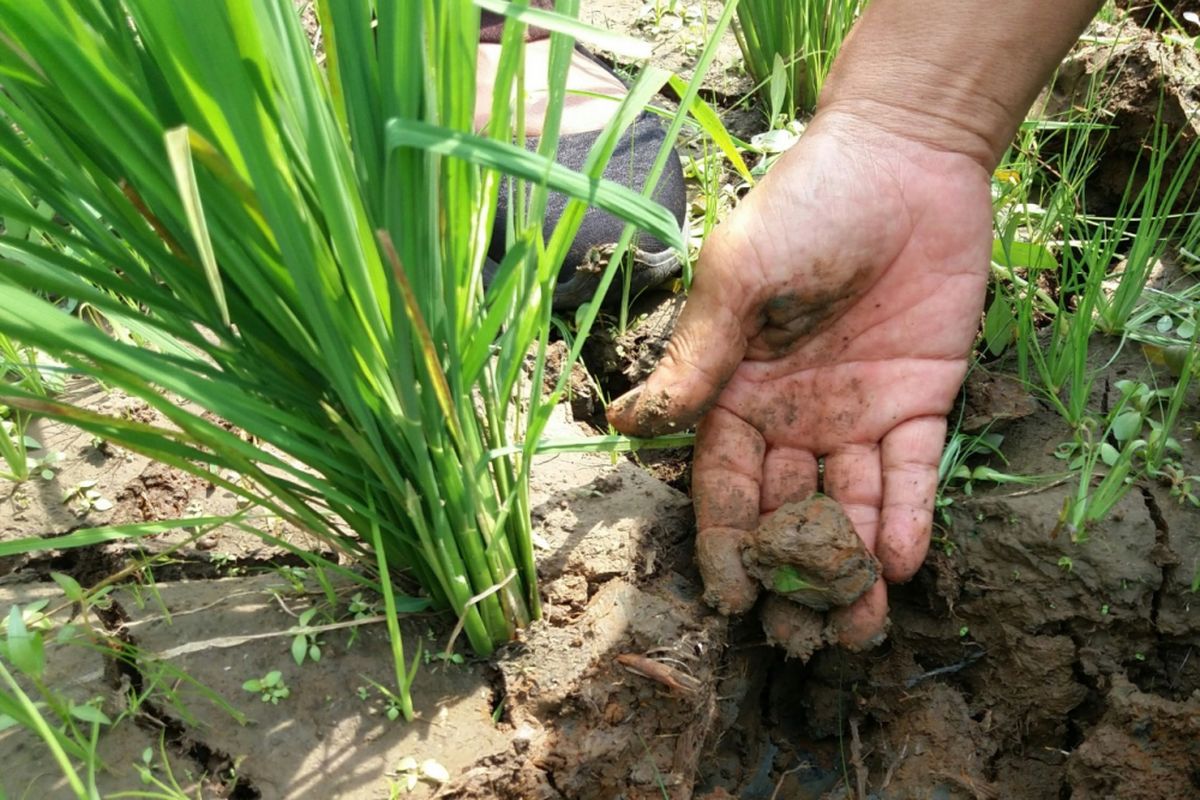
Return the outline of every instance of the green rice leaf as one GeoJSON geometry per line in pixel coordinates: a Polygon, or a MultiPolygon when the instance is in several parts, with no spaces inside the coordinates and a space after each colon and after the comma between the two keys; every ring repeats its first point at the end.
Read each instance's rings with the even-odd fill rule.
{"type": "Polygon", "coordinates": [[[521,147],[412,120],[392,119],[386,125],[388,147],[413,147],[447,156],[451,156],[541,185],[587,202],[639,227],[665,243],[681,251],[687,250],[680,228],[673,215],[661,205],[613,181],[588,177],[521,147]]]}
{"type": "Polygon", "coordinates": [[[167,131],[165,135],[166,149],[180,194],[192,235],[200,256],[201,263],[223,322],[226,326],[230,326],[230,316],[203,209],[195,174],[189,141],[189,131],[184,125],[167,131]]]}
{"type": "MultiPolygon", "coordinates": [[[[754,185],[755,181],[740,152],[717,113],[697,94],[693,99],[689,107],[690,114],[723,153],[744,180],[750,185],[754,185]]],[[[676,75],[672,74],[668,79],[669,85],[681,98],[687,90],[687,85],[676,75]]]]}
{"type": "Polygon", "coordinates": [[[110,542],[144,538],[184,528],[214,526],[230,522],[241,515],[229,516],[194,517],[78,530],[66,535],[53,537],[30,537],[0,542],[0,557],[54,550],[65,550],[93,546],[110,542]]]}

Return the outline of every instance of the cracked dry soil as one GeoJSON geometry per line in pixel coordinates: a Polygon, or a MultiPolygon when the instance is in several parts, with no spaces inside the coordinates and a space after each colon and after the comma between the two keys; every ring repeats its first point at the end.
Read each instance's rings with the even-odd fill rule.
{"type": "MultiPolygon", "coordinates": [[[[1068,484],[955,498],[950,523],[913,583],[892,588],[892,636],[881,648],[862,654],[808,648],[792,661],[766,643],[759,613],[771,620],[770,602],[731,625],[700,603],[688,500],[631,463],[594,455],[546,457],[538,466],[534,504],[547,618],[490,661],[424,665],[415,687],[419,718],[412,726],[388,722],[378,694],[360,699],[357,688],[390,681],[390,653],[379,625],[321,633],[322,661],[298,667],[290,660],[288,628],[315,594],[297,593],[279,573],[260,569],[276,555],[238,542],[242,556],[222,561],[207,550],[185,549],[152,600],[146,586],[121,588],[99,621],[110,637],[104,649],[50,648],[50,683],[78,701],[100,694],[111,717],[153,688],[128,719],[100,737],[103,795],[138,787],[133,765],[147,746],[201,797],[386,797],[389,777],[404,756],[438,759],[452,774],[440,797],[483,798],[848,798],[977,800],[981,798],[1177,800],[1200,793],[1200,620],[1191,583],[1200,565],[1200,513],[1155,484],[1136,487],[1084,541],[1053,532],[1068,484]],[[280,668],[293,694],[275,707],[240,689],[243,681],[280,668]],[[236,713],[217,707],[198,684],[225,699],[236,713]],[[254,573],[215,581],[212,574],[231,568],[254,573]]],[[[76,554],[6,562],[0,582],[0,606],[60,594],[47,577],[52,568],[94,581],[127,565],[132,552],[112,544],[76,554]]],[[[1051,451],[1064,434],[1054,413],[1029,407],[1005,426],[1009,472],[1047,475],[1060,468],[1051,451]]],[[[63,781],[39,744],[13,728],[0,733],[0,789],[62,797],[63,781]]],[[[406,621],[406,645],[440,648],[451,621],[430,614],[406,621]]],[[[1146,366],[1122,355],[1109,378],[1137,375],[1146,366]]],[[[1197,471],[1200,446],[1185,437],[1184,466],[1197,471]]],[[[97,466],[66,445],[67,464],[94,470],[97,466]]],[[[121,486],[135,466],[118,453],[121,486]]],[[[26,503],[21,531],[28,531],[37,504],[26,503]]],[[[436,787],[421,783],[415,796],[432,795],[436,787]]],[[[196,499],[220,500],[194,485],[196,499]]]]}

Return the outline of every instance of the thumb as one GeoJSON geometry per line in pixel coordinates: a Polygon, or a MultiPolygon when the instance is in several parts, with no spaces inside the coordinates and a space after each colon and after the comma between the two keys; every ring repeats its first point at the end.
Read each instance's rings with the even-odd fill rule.
{"type": "Polygon", "coordinates": [[[645,382],[611,403],[607,411],[608,421],[619,431],[631,436],[651,437],[692,427],[715,401],[745,354],[747,342],[744,288],[738,285],[729,286],[725,270],[697,269],[697,278],[658,366],[645,382]]]}

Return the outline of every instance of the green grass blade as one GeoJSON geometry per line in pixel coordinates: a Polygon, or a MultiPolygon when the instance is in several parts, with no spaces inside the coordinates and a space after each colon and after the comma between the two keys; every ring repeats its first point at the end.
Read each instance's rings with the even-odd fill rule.
{"type": "Polygon", "coordinates": [[[188,130],[185,126],[166,131],[165,139],[166,150],[178,185],[185,212],[205,275],[225,326],[230,324],[229,312],[204,213],[191,155],[188,130]]]}
{"type": "Polygon", "coordinates": [[[390,147],[415,147],[437,154],[456,157],[487,168],[493,169],[583,200],[645,230],[670,246],[684,251],[685,246],[680,229],[672,214],[659,204],[612,181],[590,178],[520,147],[411,120],[394,119],[387,122],[387,142],[390,147]]]}

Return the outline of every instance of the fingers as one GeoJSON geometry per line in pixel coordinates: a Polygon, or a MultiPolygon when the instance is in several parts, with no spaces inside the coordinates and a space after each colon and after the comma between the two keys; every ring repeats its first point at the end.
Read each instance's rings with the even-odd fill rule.
{"type": "Polygon", "coordinates": [[[852,650],[865,650],[870,649],[882,643],[886,635],[888,616],[887,584],[882,580],[877,580],[865,594],[849,606],[833,610],[830,614],[830,619],[837,638],[838,644],[852,650]]]}
{"type": "Polygon", "coordinates": [[[811,452],[794,448],[773,446],[766,453],[763,466],[760,512],[764,514],[772,512],[784,504],[802,501],[818,489],[818,467],[816,458],[811,452]]]}
{"type": "Polygon", "coordinates": [[[933,513],[938,481],[938,468],[946,433],[945,417],[920,417],[903,423],[889,432],[882,442],[881,457],[883,484],[881,525],[875,551],[882,562],[884,578],[891,582],[902,582],[912,577],[924,561],[929,545],[933,513]]]}
{"type": "Polygon", "coordinates": [[[740,292],[737,286],[728,286],[722,271],[705,270],[698,272],[696,282],[676,325],[661,361],[645,383],[611,403],[607,412],[608,421],[620,431],[629,435],[649,437],[692,427],[713,403],[743,357],[747,341],[742,315],[737,309],[744,305],[729,295],[740,292]]]}
{"type": "Polygon", "coordinates": [[[882,486],[880,452],[876,445],[855,444],[847,446],[825,457],[824,486],[826,493],[840,504],[868,548],[874,553],[879,522],[879,510],[882,497],[882,486]]]}
{"type": "MultiPolygon", "coordinates": [[[[882,498],[881,455],[878,446],[857,444],[849,445],[825,458],[824,486],[827,493],[841,505],[868,549],[875,551],[880,518],[879,508],[882,498]]],[[[868,649],[882,642],[887,623],[888,605],[886,583],[877,579],[868,591],[850,606],[834,610],[830,615],[840,645],[856,650],[868,649]]]]}
{"type": "Polygon", "coordinates": [[[758,584],[747,575],[741,557],[742,550],[751,543],[758,523],[765,443],[761,434],[753,427],[728,411],[718,408],[708,414],[698,428],[692,482],[697,524],[697,557],[705,587],[705,600],[725,614],[745,613],[754,603],[758,594],[758,584]]]}

